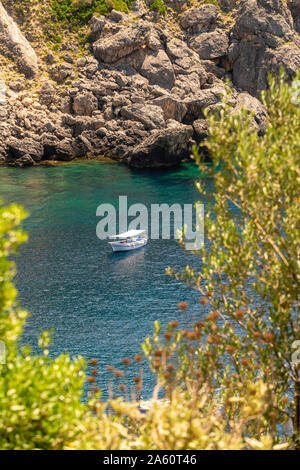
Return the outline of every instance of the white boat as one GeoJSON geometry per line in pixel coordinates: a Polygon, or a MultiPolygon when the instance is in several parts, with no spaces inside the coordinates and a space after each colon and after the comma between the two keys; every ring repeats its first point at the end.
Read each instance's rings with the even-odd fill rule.
{"type": "Polygon", "coordinates": [[[110,238],[117,240],[115,241],[109,242],[113,252],[118,252],[129,251],[140,248],[146,245],[148,240],[145,234],[145,230],[132,230],[121,234],[115,235],[110,238]]]}

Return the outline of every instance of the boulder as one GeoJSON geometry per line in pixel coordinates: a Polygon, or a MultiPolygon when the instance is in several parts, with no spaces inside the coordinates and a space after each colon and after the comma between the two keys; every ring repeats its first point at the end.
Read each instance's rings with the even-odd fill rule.
{"type": "Polygon", "coordinates": [[[190,140],[193,134],[193,130],[192,126],[187,126],[174,121],[167,128],[156,131],[141,143],[125,154],[123,161],[130,166],[138,168],[172,166],[177,165],[185,158],[189,157],[190,147],[190,140]]]}
{"type": "Polygon", "coordinates": [[[192,97],[197,96],[201,89],[201,82],[199,76],[197,72],[193,72],[190,74],[181,74],[176,77],[175,85],[172,90],[172,95],[178,99],[180,98],[183,101],[187,99],[192,96],[192,97]]]}
{"type": "Polygon", "coordinates": [[[92,92],[84,91],[83,92],[76,94],[74,98],[73,99],[73,111],[75,115],[84,116],[92,116],[93,112],[97,110],[98,108],[98,100],[94,95],[92,92]]]}
{"type": "Polygon", "coordinates": [[[103,118],[101,117],[77,116],[75,117],[69,114],[65,114],[62,119],[63,123],[72,128],[73,137],[77,137],[85,131],[92,131],[96,132],[100,128],[104,126],[105,122],[103,118]]]}
{"type": "Polygon", "coordinates": [[[150,85],[157,85],[161,87],[166,89],[170,89],[174,86],[175,76],[172,64],[168,56],[163,49],[158,49],[160,50],[154,51],[148,50],[147,54],[142,65],[141,69],[139,70],[140,74],[148,79],[150,85]]]}
{"type": "Polygon", "coordinates": [[[72,64],[64,63],[65,64],[57,65],[53,65],[49,71],[50,74],[52,79],[59,83],[61,83],[68,78],[73,76],[73,69],[72,64]]]}
{"type": "Polygon", "coordinates": [[[275,50],[266,50],[265,56],[263,60],[260,64],[261,68],[258,72],[258,89],[265,89],[267,81],[267,75],[270,73],[277,76],[282,65],[288,77],[292,79],[297,71],[300,70],[300,48],[293,44],[287,44],[275,50]]]}
{"type": "Polygon", "coordinates": [[[30,156],[36,163],[41,160],[43,156],[43,147],[41,143],[36,140],[29,138],[18,139],[11,137],[8,141],[7,145],[8,149],[8,160],[17,160],[26,156],[30,156]]]}
{"type": "Polygon", "coordinates": [[[189,75],[195,71],[198,75],[200,80],[200,84],[203,85],[207,79],[207,75],[196,52],[189,48],[185,42],[179,39],[173,39],[170,41],[168,41],[166,48],[166,52],[172,62],[174,70],[176,75],[183,74],[189,75]]]}
{"type": "Polygon", "coordinates": [[[222,57],[226,55],[228,51],[229,44],[229,40],[228,35],[225,31],[220,29],[216,29],[215,31],[201,34],[197,36],[192,38],[190,42],[190,47],[195,51],[196,51],[201,59],[214,59],[222,57]]]}
{"type": "Polygon", "coordinates": [[[131,28],[125,28],[120,30],[117,34],[108,36],[108,37],[100,39],[94,43],[93,48],[94,54],[97,59],[107,63],[113,63],[124,57],[125,57],[146,44],[152,28],[146,23],[142,23],[136,25],[131,28]]]}
{"type": "Polygon", "coordinates": [[[147,130],[155,129],[159,128],[164,127],[165,123],[163,111],[159,106],[151,104],[142,103],[142,104],[137,103],[121,108],[120,113],[123,118],[128,119],[132,121],[137,121],[142,123],[147,130]]]}
{"type": "Polygon", "coordinates": [[[18,92],[21,91],[25,90],[26,86],[26,82],[25,79],[20,78],[12,81],[9,81],[8,85],[10,89],[11,89],[18,92]]]}
{"type": "Polygon", "coordinates": [[[219,104],[222,100],[223,95],[224,96],[224,86],[217,86],[210,89],[204,90],[200,90],[197,95],[187,98],[184,102],[187,108],[187,113],[185,117],[185,122],[192,122],[200,118],[204,118],[203,111],[205,108],[209,108],[214,105],[219,104]]]}
{"type": "Polygon", "coordinates": [[[219,10],[216,5],[210,4],[206,4],[199,7],[195,7],[188,10],[182,15],[180,23],[181,27],[189,32],[194,34],[202,32],[209,31],[216,23],[219,17],[219,10]]]}
{"type": "Polygon", "coordinates": [[[208,124],[206,119],[198,119],[193,122],[194,136],[196,143],[199,144],[207,137],[208,133],[208,124]]]}
{"type": "Polygon", "coordinates": [[[147,50],[146,47],[142,47],[135,50],[131,53],[121,58],[116,62],[114,64],[115,67],[128,71],[129,71],[129,73],[133,74],[140,70],[145,60],[147,54],[147,50]]]}
{"type": "Polygon", "coordinates": [[[55,156],[57,160],[65,161],[69,161],[75,158],[76,156],[75,150],[72,144],[72,143],[71,139],[65,139],[63,140],[58,142],[58,143],[55,148],[55,156]]]}
{"type": "Polygon", "coordinates": [[[164,113],[165,120],[172,119],[181,122],[185,116],[187,111],[187,107],[181,100],[177,99],[171,95],[167,95],[156,98],[151,102],[155,105],[161,107],[164,113]]]}
{"type": "Polygon", "coordinates": [[[53,103],[54,103],[56,94],[56,87],[52,82],[48,81],[47,81],[42,84],[42,86],[39,95],[39,101],[42,105],[49,106],[53,103]]]}
{"type": "Polygon", "coordinates": [[[56,153],[56,148],[59,144],[59,139],[55,136],[53,134],[49,134],[45,133],[46,134],[43,134],[41,139],[43,147],[43,158],[47,160],[52,158],[56,153]]]}
{"type": "Polygon", "coordinates": [[[106,20],[105,16],[93,16],[91,20],[92,28],[92,32],[95,36],[99,34],[103,31],[104,31],[105,27],[108,26],[107,20],[106,20]]]}
{"type": "Polygon", "coordinates": [[[118,11],[114,9],[112,9],[112,11],[110,13],[109,18],[113,21],[117,23],[124,20],[126,18],[126,14],[120,11],[118,11]]]}
{"type": "Polygon", "coordinates": [[[45,60],[47,64],[52,65],[55,63],[55,57],[52,52],[48,52],[46,56],[44,57],[44,61],[45,60]]]}
{"type": "Polygon", "coordinates": [[[286,41],[293,40],[293,31],[292,33],[293,23],[291,13],[282,0],[242,0],[237,16],[235,25],[233,29],[233,34],[236,39],[245,39],[252,35],[260,37],[271,35],[282,38],[286,41]]]}
{"type": "Polygon", "coordinates": [[[266,111],[262,103],[256,98],[252,96],[248,93],[239,93],[236,100],[236,105],[233,111],[235,112],[240,110],[242,108],[254,113],[253,125],[258,131],[261,136],[265,131],[268,123],[266,111]]]}
{"type": "Polygon", "coordinates": [[[13,166],[22,168],[35,165],[35,161],[32,159],[30,155],[26,154],[13,162],[12,163],[13,166]]]}
{"type": "Polygon", "coordinates": [[[17,25],[8,14],[0,1],[0,52],[10,57],[15,60],[21,73],[24,73],[27,78],[32,78],[38,73],[38,62],[36,54],[30,44],[22,33],[17,25]]]}

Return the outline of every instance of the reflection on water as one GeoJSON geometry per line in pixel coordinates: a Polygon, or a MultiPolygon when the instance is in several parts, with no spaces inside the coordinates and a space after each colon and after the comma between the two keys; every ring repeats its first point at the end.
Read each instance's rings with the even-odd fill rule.
{"type": "Polygon", "coordinates": [[[120,269],[129,271],[133,271],[140,267],[144,262],[145,252],[146,246],[134,250],[126,252],[117,252],[113,253],[113,252],[109,255],[109,259],[116,269],[120,269]]]}

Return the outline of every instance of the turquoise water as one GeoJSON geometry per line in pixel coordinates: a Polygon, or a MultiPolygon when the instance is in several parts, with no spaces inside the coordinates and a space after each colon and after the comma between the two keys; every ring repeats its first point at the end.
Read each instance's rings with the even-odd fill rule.
{"type": "MultiPolygon", "coordinates": [[[[6,202],[16,202],[22,204],[30,214],[23,225],[29,236],[29,242],[21,248],[17,261],[18,272],[17,281],[21,304],[32,313],[25,328],[23,340],[37,350],[37,340],[42,330],[53,327],[55,331],[51,351],[53,355],[67,351],[72,355],[83,355],[86,359],[97,358],[103,371],[103,384],[106,380],[105,366],[109,364],[118,368],[123,357],[132,357],[140,351],[139,346],[145,337],[151,335],[153,322],[159,319],[163,324],[181,317],[176,308],[178,301],[189,301],[191,315],[200,313],[197,293],[165,275],[165,269],[168,265],[179,269],[189,264],[199,267],[200,260],[182,249],[175,240],[150,240],[146,247],[129,253],[113,254],[106,241],[100,241],[96,236],[96,207],[103,202],[117,205],[119,195],[127,195],[129,204],[138,202],[149,206],[153,203],[192,203],[200,199],[194,183],[199,174],[198,170],[191,164],[178,169],[165,171],[135,171],[117,164],[97,161],[67,164],[56,167],[37,167],[24,170],[0,166],[0,197],[6,202]]],[[[150,372],[144,370],[144,397],[149,396],[153,384],[150,372]]],[[[129,376],[135,375],[136,371],[132,367],[129,376]]]]}

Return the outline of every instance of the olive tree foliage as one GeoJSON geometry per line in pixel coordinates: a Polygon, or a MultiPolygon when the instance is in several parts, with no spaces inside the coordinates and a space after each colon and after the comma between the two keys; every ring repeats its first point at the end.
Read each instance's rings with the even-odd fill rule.
{"type": "MultiPolygon", "coordinates": [[[[241,366],[245,365],[252,380],[260,376],[266,383],[273,382],[275,400],[273,414],[276,424],[293,422],[294,439],[299,439],[300,421],[300,388],[299,365],[300,323],[299,314],[300,280],[300,103],[297,94],[300,72],[291,86],[287,81],[282,70],[279,79],[269,78],[269,89],[261,95],[268,114],[268,125],[264,135],[259,138],[253,122],[254,116],[245,110],[237,114],[232,110],[227,97],[218,113],[208,114],[210,134],[204,144],[212,157],[212,167],[207,167],[202,160],[201,153],[195,149],[194,153],[195,159],[205,174],[213,179],[215,190],[213,196],[206,194],[210,199],[205,218],[205,234],[209,246],[200,251],[200,269],[193,269],[190,265],[181,273],[168,272],[197,289],[207,299],[218,317],[218,327],[222,329],[219,340],[220,346],[225,345],[220,354],[224,367],[230,363],[230,369],[241,374],[241,366]],[[231,353],[229,359],[223,355],[227,352],[231,353]]],[[[205,194],[205,180],[196,183],[200,193],[205,194]]]]}

